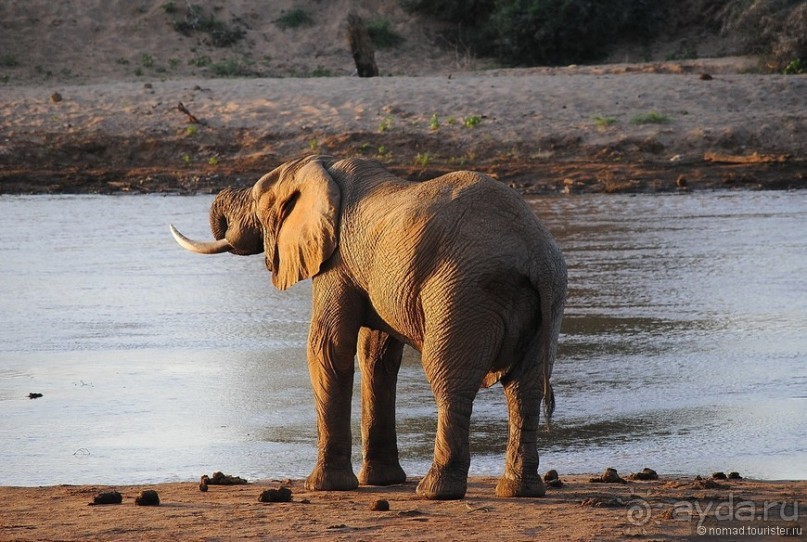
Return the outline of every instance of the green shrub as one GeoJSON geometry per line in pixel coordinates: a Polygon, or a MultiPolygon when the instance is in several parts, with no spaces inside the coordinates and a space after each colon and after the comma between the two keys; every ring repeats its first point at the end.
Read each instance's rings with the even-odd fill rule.
{"type": "Polygon", "coordinates": [[[286,12],[273,22],[282,29],[293,29],[305,26],[310,26],[314,24],[313,20],[305,10],[301,8],[295,8],[286,12]]]}
{"type": "Polygon", "coordinates": [[[807,3],[802,0],[738,0],[729,3],[722,12],[723,20],[723,32],[738,37],[746,53],[757,54],[767,57],[769,66],[776,71],[783,70],[796,59],[807,63],[807,3]]]}
{"type": "Polygon", "coordinates": [[[490,19],[489,26],[493,51],[500,60],[511,65],[561,65],[594,61],[601,59],[606,55],[611,44],[631,33],[642,38],[652,27],[652,6],[642,0],[616,0],[596,2],[585,0],[512,0],[498,2],[496,11],[490,19]]]}
{"type": "Polygon", "coordinates": [[[493,12],[497,3],[496,0],[401,0],[400,5],[407,11],[411,13],[418,13],[430,16],[445,21],[460,24],[476,26],[493,12]]]}
{"type": "Polygon", "coordinates": [[[220,77],[248,77],[255,76],[256,72],[249,66],[236,59],[229,59],[224,61],[216,63],[212,63],[209,67],[213,75],[220,77]]]}
{"type": "Polygon", "coordinates": [[[377,20],[372,20],[366,23],[366,27],[371,40],[376,47],[380,49],[388,49],[396,47],[401,44],[404,40],[402,36],[391,29],[389,21],[381,19],[377,20]]]}
{"type": "MultiPolygon", "coordinates": [[[[203,8],[197,5],[189,5],[184,20],[175,20],[173,23],[173,28],[184,35],[189,36],[196,32],[202,32],[209,35],[211,44],[218,47],[226,47],[234,44],[245,37],[245,30],[235,26],[230,27],[223,22],[217,19],[211,14],[206,14],[203,8]]],[[[176,13],[176,10],[170,10],[166,9],[166,13],[176,13]]]]}
{"type": "Polygon", "coordinates": [[[482,120],[482,116],[477,115],[464,116],[463,123],[466,128],[473,128],[480,124],[482,120]]]}
{"type": "Polygon", "coordinates": [[[617,119],[600,115],[598,115],[593,118],[594,125],[600,130],[603,130],[617,123],[617,119]]]}
{"type": "Polygon", "coordinates": [[[803,64],[800,59],[796,59],[788,63],[783,70],[783,74],[787,75],[800,74],[805,73],[805,68],[803,64]]]}
{"type": "Polygon", "coordinates": [[[470,47],[475,53],[494,56],[507,65],[560,65],[598,60],[606,56],[612,43],[629,38],[640,40],[650,37],[664,19],[665,3],[649,0],[442,0],[432,2],[426,0],[401,0],[402,6],[407,10],[435,17],[458,25],[454,39],[470,47]]]}
{"type": "Polygon", "coordinates": [[[646,113],[638,114],[631,118],[630,122],[637,125],[654,124],[665,124],[670,122],[670,117],[656,111],[651,111],[646,113]]]}
{"type": "Polygon", "coordinates": [[[318,65],[315,69],[310,72],[310,77],[330,77],[334,74],[327,68],[320,65],[318,65]]]}

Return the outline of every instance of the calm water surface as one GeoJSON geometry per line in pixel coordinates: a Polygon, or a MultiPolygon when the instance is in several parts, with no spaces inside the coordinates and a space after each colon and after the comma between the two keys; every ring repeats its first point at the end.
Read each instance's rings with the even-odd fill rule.
{"type": "MultiPolygon", "coordinates": [[[[304,351],[309,316],[310,281],[281,294],[272,288],[261,257],[201,257],[177,248],[167,230],[168,221],[195,237],[207,237],[207,211],[212,197],[2,197],[0,201],[0,452],[4,485],[143,483],[195,479],[216,469],[250,478],[304,477],[314,464],[316,431],[304,351]],[[29,401],[30,391],[45,395],[29,401]]],[[[609,465],[627,473],[649,466],[663,473],[709,473],[715,470],[737,470],[748,477],[807,478],[807,193],[748,192],[658,196],[587,196],[533,200],[533,206],[560,241],[570,267],[570,295],[554,377],[558,405],[552,431],[541,435],[542,470],[556,468],[562,473],[599,472],[609,465]]],[[[436,409],[416,354],[409,350],[400,376],[398,420],[402,460],[409,475],[424,475],[431,459],[436,409]]],[[[500,386],[479,392],[472,425],[472,474],[501,473],[506,433],[506,410],[500,386]]],[[[358,438],[358,377],[354,437],[358,438]]]]}

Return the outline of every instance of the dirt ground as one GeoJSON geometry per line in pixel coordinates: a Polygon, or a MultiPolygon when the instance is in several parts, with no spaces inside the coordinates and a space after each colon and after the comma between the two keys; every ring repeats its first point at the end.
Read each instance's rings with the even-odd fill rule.
{"type": "Polygon", "coordinates": [[[209,540],[470,540],[536,540],[559,541],[586,540],[779,540],[784,530],[772,537],[734,537],[698,536],[697,527],[774,528],[803,529],[796,540],[804,540],[806,482],[695,479],[662,477],[656,481],[634,481],[624,484],[591,483],[588,476],[561,476],[563,487],[549,489],[546,497],[538,499],[502,499],[494,497],[495,479],[472,478],[466,499],[459,501],[427,501],[416,498],[414,480],[402,485],[383,488],[365,487],[349,492],[306,492],[301,481],[269,481],[231,486],[211,486],[204,494],[194,482],[113,488],[123,495],[123,504],[87,506],[98,493],[114,489],[100,486],[63,486],[39,488],[0,487],[0,539],[5,540],[209,540]],[[292,490],[292,503],[260,503],[257,498],[265,489],[283,484],[292,490]],[[157,490],[161,504],[157,507],[135,506],[134,499],[144,488],[157,490]],[[389,503],[389,511],[371,511],[371,505],[382,498],[389,503]],[[753,513],[766,518],[750,520],[753,513]]]}
{"type": "Polygon", "coordinates": [[[614,65],[602,68],[505,70],[435,76],[364,79],[349,77],[222,80],[169,80],[146,83],[110,82],[82,85],[6,86],[0,108],[3,124],[0,140],[0,193],[84,193],[215,192],[227,185],[248,185],[279,163],[306,152],[375,158],[403,176],[421,180],[456,168],[485,171],[525,193],[644,192],[730,188],[794,189],[807,187],[807,76],[734,74],[735,64],[702,61],[696,65],[614,65]]]}
{"type": "MultiPolygon", "coordinates": [[[[497,69],[491,61],[472,57],[466,49],[449,45],[439,26],[405,13],[396,0],[280,0],[267,4],[258,0],[238,0],[206,8],[202,16],[244,37],[231,45],[219,46],[204,28],[182,33],[177,25],[188,21],[190,3],[155,0],[74,0],[56,3],[43,0],[8,0],[0,3],[4,31],[0,33],[0,194],[93,193],[213,193],[227,185],[248,185],[277,164],[306,152],[375,158],[406,178],[422,179],[455,169],[482,170],[526,193],[645,192],[714,189],[790,189],[807,187],[807,75],[763,74],[757,58],[731,57],[556,68],[497,69]],[[351,76],[355,70],[346,37],[346,12],[354,8],[367,21],[384,21],[403,39],[397,47],[375,51],[382,77],[366,79],[351,76]],[[310,24],[286,29],[281,18],[300,6],[312,15],[310,24]]],[[[727,54],[732,49],[718,36],[700,36],[699,51],[727,54]]],[[[650,49],[624,46],[618,58],[630,59],[650,49]]],[[[660,55],[674,42],[654,46],[660,55]]]]}

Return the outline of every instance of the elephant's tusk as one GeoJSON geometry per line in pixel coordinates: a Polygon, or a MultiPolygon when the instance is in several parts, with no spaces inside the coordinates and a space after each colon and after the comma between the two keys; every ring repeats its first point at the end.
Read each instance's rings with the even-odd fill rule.
{"type": "Polygon", "coordinates": [[[201,242],[189,239],[181,233],[171,224],[170,229],[173,236],[177,243],[182,247],[192,252],[202,254],[216,254],[226,252],[232,250],[232,245],[225,239],[209,242],[201,242]]]}

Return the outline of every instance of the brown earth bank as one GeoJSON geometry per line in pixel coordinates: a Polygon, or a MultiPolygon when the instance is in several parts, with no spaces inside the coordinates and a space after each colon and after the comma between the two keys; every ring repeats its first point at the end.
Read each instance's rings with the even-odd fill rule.
{"type": "Polygon", "coordinates": [[[466,498],[459,501],[426,501],[416,497],[414,480],[392,487],[364,487],[348,492],[312,492],[304,489],[302,480],[264,481],[243,485],[211,486],[203,493],[197,483],[172,483],[142,486],[67,485],[35,488],[0,487],[0,539],[5,540],[206,540],[481,540],[538,540],[557,541],[580,540],[755,540],[806,539],[804,498],[807,493],[807,481],[714,480],[662,476],[657,480],[608,484],[591,482],[591,476],[561,476],[562,487],[549,489],[544,498],[508,499],[494,497],[495,478],[471,478],[466,498]],[[292,490],[291,502],[258,503],[263,490],[283,485],[292,490]],[[697,528],[745,528],[745,534],[723,537],[699,536],[697,528]],[[115,490],[122,495],[122,504],[88,506],[97,494],[115,490]],[[135,499],[143,490],[157,490],[160,506],[136,506],[135,499]],[[765,529],[774,536],[749,536],[752,529],[765,529]],[[371,510],[380,499],[388,502],[389,510],[371,510]]]}
{"type": "Polygon", "coordinates": [[[738,58],[667,63],[488,71],[414,77],[357,78],[353,77],[216,80],[188,79],[143,82],[108,82],[77,85],[5,86],[0,104],[0,194],[87,193],[209,193],[228,185],[247,185],[283,161],[305,153],[331,154],[338,157],[359,156],[377,159],[404,177],[419,180],[457,169],[474,169],[488,173],[527,194],[605,192],[662,192],[707,189],[795,189],[807,187],[807,77],[740,73],[750,59],[738,58]]]}

